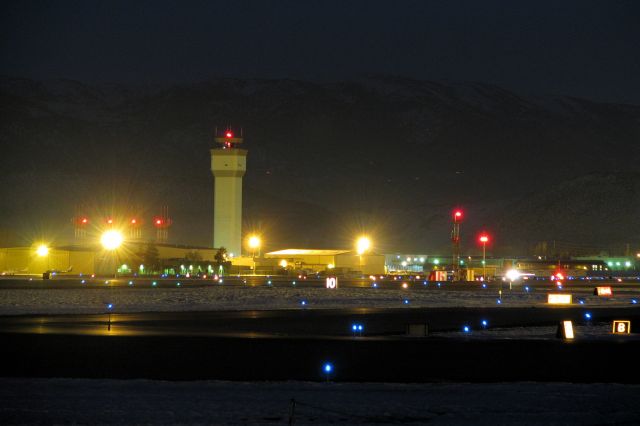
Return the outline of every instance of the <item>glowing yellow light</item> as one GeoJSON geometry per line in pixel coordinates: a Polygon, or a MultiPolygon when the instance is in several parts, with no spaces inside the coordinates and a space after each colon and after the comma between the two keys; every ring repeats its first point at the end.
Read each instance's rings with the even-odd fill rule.
{"type": "Polygon", "coordinates": [[[108,231],[104,232],[101,238],[101,243],[105,249],[110,250],[114,250],[118,248],[122,244],[123,240],[123,236],[119,231],[113,230],[108,231]]]}
{"type": "Polygon", "coordinates": [[[48,255],[49,253],[49,248],[45,245],[43,244],[38,246],[36,252],[38,256],[43,257],[48,255]]]}
{"type": "Polygon", "coordinates": [[[284,259],[280,261],[279,264],[282,268],[287,268],[288,264],[288,262],[284,259]]]}
{"type": "Polygon", "coordinates": [[[259,237],[254,235],[252,236],[250,236],[248,240],[248,246],[252,249],[256,249],[260,247],[261,243],[261,241],[259,237]]]}
{"type": "Polygon", "coordinates": [[[328,270],[329,269],[331,269],[335,268],[335,265],[330,263],[330,264],[327,265],[328,270]]]}
{"type": "Polygon", "coordinates": [[[370,249],[371,242],[370,241],[368,237],[363,236],[358,239],[356,244],[357,252],[358,254],[362,254],[366,251],[370,249]]]}

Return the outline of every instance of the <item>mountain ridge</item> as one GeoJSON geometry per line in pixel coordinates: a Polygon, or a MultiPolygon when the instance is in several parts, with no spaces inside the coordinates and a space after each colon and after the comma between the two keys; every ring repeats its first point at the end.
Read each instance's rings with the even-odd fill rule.
{"type": "MultiPolygon", "coordinates": [[[[522,203],[520,219],[527,224],[543,213],[527,202],[531,194],[544,194],[565,181],[569,188],[584,175],[599,176],[588,181],[604,193],[616,192],[594,183],[599,179],[607,182],[606,176],[638,171],[640,152],[640,106],[603,103],[568,97],[538,98],[522,96],[493,85],[478,83],[453,84],[392,77],[367,77],[359,80],[323,83],[272,79],[217,79],[189,85],[137,88],[113,85],[89,85],[70,80],[51,83],[0,77],[0,137],[5,153],[0,160],[3,176],[1,223],[8,227],[16,226],[16,216],[27,217],[11,204],[38,206],[31,198],[72,207],[91,195],[100,200],[99,193],[140,192],[148,205],[169,204],[176,215],[176,236],[181,243],[209,244],[212,198],[208,151],[213,146],[212,129],[230,124],[244,127],[249,164],[246,179],[247,218],[276,213],[282,200],[292,200],[305,207],[275,234],[288,236],[285,242],[296,245],[295,234],[305,235],[298,243],[329,247],[337,239],[328,237],[326,224],[311,238],[305,220],[313,206],[327,211],[322,220],[333,225],[356,222],[346,233],[381,222],[381,247],[402,250],[446,250],[449,210],[459,204],[469,210],[469,229],[496,229],[504,245],[523,251],[535,241],[551,237],[532,225],[530,231],[514,232],[514,219],[499,206],[522,203]],[[60,179],[77,189],[63,196],[47,187],[46,181],[60,179]],[[198,210],[183,205],[179,194],[186,190],[202,203],[198,210]],[[429,223],[421,236],[407,223],[422,223],[429,223]],[[199,222],[199,231],[192,226],[179,229],[178,222],[199,222]],[[247,200],[250,193],[263,194],[258,204],[247,200]],[[30,173],[36,180],[16,178],[30,173]]],[[[617,228],[636,229],[634,220],[621,214],[623,202],[604,198],[602,202],[621,204],[609,214],[621,215],[610,237],[598,236],[603,245],[624,236],[617,228]]],[[[562,234],[567,239],[586,240],[590,223],[562,234]]],[[[53,222],[63,219],[60,211],[53,222]]]]}

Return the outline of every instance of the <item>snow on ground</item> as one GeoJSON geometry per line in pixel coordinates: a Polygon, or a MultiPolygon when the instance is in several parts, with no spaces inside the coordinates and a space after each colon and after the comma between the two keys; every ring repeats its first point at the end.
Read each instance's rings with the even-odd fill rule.
{"type": "Polygon", "coordinates": [[[291,400],[295,400],[294,423],[300,425],[361,424],[522,425],[573,425],[640,424],[640,385],[546,383],[442,384],[382,384],[285,382],[281,383],[204,381],[196,382],[170,382],[143,380],[71,379],[24,379],[2,378],[0,382],[0,424],[251,424],[290,424],[291,400]]]}
{"type": "MultiPolygon", "coordinates": [[[[370,288],[344,288],[333,290],[321,288],[243,287],[219,286],[189,288],[187,284],[179,288],[118,287],[67,289],[0,289],[0,315],[37,314],[89,314],[105,312],[106,303],[114,303],[113,311],[117,313],[225,310],[242,310],[342,308],[366,307],[371,308],[432,307],[525,307],[546,305],[547,293],[542,291],[528,293],[521,289],[503,292],[501,305],[497,305],[498,295],[495,290],[472,291],[392,289],[370,288]]],[[[621,296],[611,298],[584,296],[585,306],[604,306],[637,307],[631,304],[631,296],[621,296]]]]}

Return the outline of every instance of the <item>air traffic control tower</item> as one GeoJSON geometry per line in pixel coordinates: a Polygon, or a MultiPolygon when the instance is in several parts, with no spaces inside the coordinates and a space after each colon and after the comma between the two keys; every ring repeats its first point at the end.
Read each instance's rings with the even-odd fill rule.
{"type": "Polygon", "coordinates": [[[241,256],[242,240],[242,180],[246,170],[246,162],[247,150],[235,147],[243,142],[242,133],[239,138],[235,136],[232,130],[229,128],[220,135],[216,130],[214,141],[222,146],[210,150],[211,156],[211,169],[214,176],[214,219],[213,244],[215,248],[225,247],[228,253],[237,256],[241,256]]]}

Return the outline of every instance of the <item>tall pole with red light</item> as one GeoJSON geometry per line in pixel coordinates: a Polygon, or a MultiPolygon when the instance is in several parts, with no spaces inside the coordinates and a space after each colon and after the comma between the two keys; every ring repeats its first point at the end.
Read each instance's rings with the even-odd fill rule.
{"type": "Polygon", "coordinates": [[[489,241],[489,237],[486,233],[482,233],[478,240],[482,243],[483,251],[483,258],[482,262],[483,266],[483,280],[487,281],[486,280],[486,245],[489,241]]]}
{"type": "Polygon", "coordinates": [[[88,218],[83,211],[77,209],[76,215],[72,218],[72,222],[74,226],[74,236],[77,241],[82,241],[85,239],[89,222],[88,218]]]}
{"type": "Polygon", "coordinates": [[[463,218],[463,213],[461,209],[456,209],[453,213],[453,227],[451,236],[452,240],[453,254],[452,258],[453,268],[453,280],[456,281],[460,280],[460,270],[459,266],[460,262],[460,224],[463,218]]]}
{"type": "Polygon", "coordinates": [[[142,223],[141,219],[140,219],[136,217],[132,217],[129,221],[129,239],[132,240],[140,240],[142,237],[142,226],[141,228],[142,223]]]}
{"type": "Polygon", "coordinates": [[[164,206],[161,211],[161,215],[153,217],[153,224],[157,231],[156,234],[156,241],[159,243],[165,243],[168,239],[168,229],[172,224],[172,220],[168,214],[168,207],[164,206]]]}

